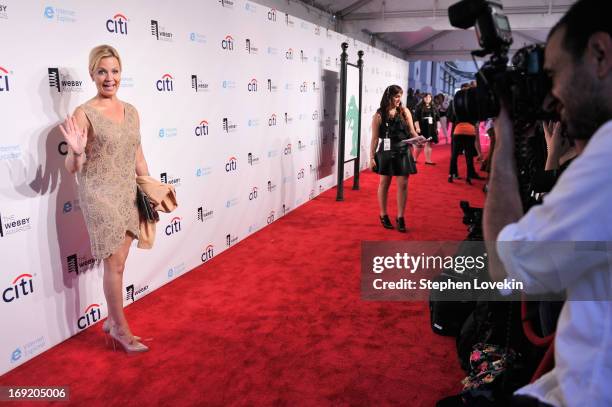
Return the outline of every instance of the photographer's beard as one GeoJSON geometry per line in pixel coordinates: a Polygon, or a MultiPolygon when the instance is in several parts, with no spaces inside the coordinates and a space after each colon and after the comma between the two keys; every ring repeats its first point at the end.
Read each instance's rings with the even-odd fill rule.
{"type": "Polygon", "coordinates": [[[579,63],[575,66],[572,83],[567,86],[563,96],[563,113],[561,117],[562,122],[565,124],[569,138],[579,140],[589,140],[597,130],[601,126],[610,119],[611,115],[608,107],[608,100],[609,95],[604,95],[601,87],[585,68],[584,63],[579,63]]]}

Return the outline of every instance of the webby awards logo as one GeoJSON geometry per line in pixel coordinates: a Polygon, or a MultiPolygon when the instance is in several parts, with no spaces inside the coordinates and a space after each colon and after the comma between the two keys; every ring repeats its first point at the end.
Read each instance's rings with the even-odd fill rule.
{"type": "Polygon", "coordinates": [[[156,38],[156,40],[170,42],[174,41],[173,40],[173,33],[167,31],[165,27],[161,26],[157,20],[150,20],[151,22],[151,32],[152,36],[156,38]]]}

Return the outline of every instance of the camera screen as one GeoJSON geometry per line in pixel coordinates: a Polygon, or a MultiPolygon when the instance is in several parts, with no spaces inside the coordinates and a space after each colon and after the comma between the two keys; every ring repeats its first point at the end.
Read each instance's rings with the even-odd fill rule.
{"type": "Polygon", "coordinates": [[[510,27],[509,22],[506,16],[497,14],[495,16],[496,25],[502,30],[505,31],[509,31],[510,27]]]}

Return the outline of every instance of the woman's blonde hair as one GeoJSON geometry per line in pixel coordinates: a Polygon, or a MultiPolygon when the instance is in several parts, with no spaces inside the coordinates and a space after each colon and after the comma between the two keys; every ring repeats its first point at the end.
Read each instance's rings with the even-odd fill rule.
{"type": "Polygon", "coordinates": [[[120,69],[122,69],[122,65],[121,60],[119,54],[115,48],[109,45],[100,45],[95,47],[90,51],[89,58],[89,73],[92,74],[99,64],[101,59],[108,57],[115,57],[118,61],[120,69]]]}

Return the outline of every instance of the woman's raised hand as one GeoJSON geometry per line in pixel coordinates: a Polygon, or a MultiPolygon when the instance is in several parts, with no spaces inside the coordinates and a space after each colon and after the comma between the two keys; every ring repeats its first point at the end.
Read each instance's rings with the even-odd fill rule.
{"type": "Polygon", "coordinates": [[[61,131],[69,146],[73,151],[77,155],[81,155],[84,151],[86,145],[87,139],[87,128],[80,129],[76,120],[75,116],[68,116],[65,121],[63,125],[61,123],[59,126],[61,131]]]}

